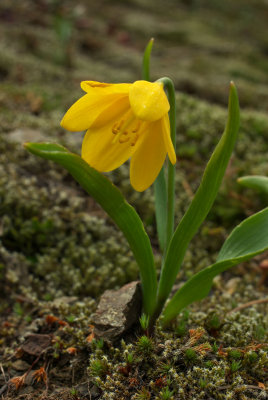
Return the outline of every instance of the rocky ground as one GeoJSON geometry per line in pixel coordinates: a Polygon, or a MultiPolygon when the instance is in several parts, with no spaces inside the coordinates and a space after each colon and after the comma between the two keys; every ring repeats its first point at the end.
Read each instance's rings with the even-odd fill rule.
{"type": "MultiPolygon", "coordinates": [[[[215,205],[187,253],[178,284],[214,261],[222,242],[232,228],[245,217],[267,206],[267,199],[262,194],[237,186],[236,177],[251,174],[268,175],[268,118],[266,113],[268,102],[268,42],[265,34],[268,12],[267,1],[168,0],[80,1],[16,1],[2,0],[0,4],[0,308],[0,396],[4,399],[82,400],[173,399],[267,399],[267,375],[267,253],[226,273],[216,279],[211,296],[183,311],[169,329],[164,331],[158,324],[154,337],[150,338],[137,326],[113,341],[107,342],[97,337],[93,316],[101,294],[108,289],[118,289],[127,283],[138,279],[138,268],[125,240],[105,214],[60,167],[28,154],[21,145],[26,141],[51,141],[60,143],[79,153],[83,136],[64,131],[59,124],[64,112],[82,93],[79,86],[81,80],[97,80],[111,82],[131,82],[140,78],[142,52],[149,39],[155,37],[151,66],[153,80],[166,75],[174,80],[177,93],[178,156],[176,184],[176,220],[181,219],[199,183],[203,169],[224,128],[229,81],[234,80],[238,89],[241,106],[241,127],[238,142],[215,205]]],[[[128,166],[124,165],[109,176],[136,208],[144,221],[151,238],[158,265],[160,260],[155,228],[153,194],[151,188],[142,194],[134,192],[129,183],[128,166]]]]}

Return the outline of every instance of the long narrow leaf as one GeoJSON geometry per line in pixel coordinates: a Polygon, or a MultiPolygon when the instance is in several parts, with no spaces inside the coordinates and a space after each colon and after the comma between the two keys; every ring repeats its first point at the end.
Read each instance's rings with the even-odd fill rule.
{"type": "Polygon", "coordinates": [[[175,232],[169,246],[165,263],[161,274],[159,286],[157,308],[157,313],[161,310],[169,294],[174,283],[190,241],[196,233],[209,211],[214,201],[218,191],[236,141],[239,127],[239,103],[236,88],[232,82],[230,86],[229,103],[229,110],[227,126],[207,165],[200,185],[186,213],[182,219],[175,232]]]}
{"type": "Polygon", "coordinates": [[[149,238],[144,229],[142,222],[133,207],[128,204],[119,190],[103,175],[91,167],[77,155],[70,152],[60,145],[47,143],[28,143],[24,146],[32,153],[46,159],[53,160],[67,169],[76,180],[102,207],[118,226],[124,234],[132,250],[140,269],[140,273],[143,291],[143,296],[144,312],[151,316],[155,303],[157,282],[153,254],[149,238]]]}
{"type": "Polygon", "coordinates": [[[243,221],[243,222],[234,229],[225,242],[220,252],[216,263],[208,267],[196,274],[185,283],[176,293],[166,307],[163,313],[163,323],[166,324],[170,321],[184,308],[193,302],[201,299],[208,295],[212,285],[214,277],[233,266],[247,260],[268,249],[268,208],[266,208],[243,221]]]}
{"type": "Polygon", "coordinates": [[[267,194],[268,194],[268,177],[255,175],[251,175],[253,176],[246,176],[242,177],[237,180],[239,184],[240,184],[243,186],[250,187],[248,188],[256,189],[267,194]]]}
{"type": "Polygon", "coordinates": [[[151,38],[146,47],[145,52],[144,50],[142,69],[142,79],[149,81],[150,81],[150,58],[153,45],[154,41],[154,38],[151,38]]]}

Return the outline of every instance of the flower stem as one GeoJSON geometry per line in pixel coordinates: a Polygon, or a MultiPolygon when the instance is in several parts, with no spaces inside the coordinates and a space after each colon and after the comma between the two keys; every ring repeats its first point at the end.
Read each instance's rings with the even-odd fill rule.
{"type": "MultiPolygon", "coordinates": [[[[165,246],[164,257],[168,247],[174,231],[174,216],[175,194],[175,166],[173,166],[169,159],[168,163],[167,196],[167,213],[166,236],[165,246]]],[[[175,91],[173,83],[170,78],[165,77],[158,80],[158,82],[163,82],[164,86],[167,91],[170,105],[170,110],[169,115],[170,121],[171,139],[176,153],[176,106],[175,91]]]]}
{"type": "MultiPolygon", "coordinates": [[[[163,165],[159,174],[154,183],[155,210],[156,222],[158,241],[162,253],[164,253],[166,248],[166,236],[167,214],[167,193],[166,182],[165,169],[163,165]]],[[[150,59],[152,48],[154,41],[152,37],[147,45],[143,56],[142,75],[142,79],[150,81],[150,59]]]]}
{"type": "MultiPolygon", "coordinates": [[[[165,245],[162,263],[161,274],[162,276],[162,270],[164,265],[168,247],[174,232],[174,217],[175,195],[175,166],[168,160],[167,189],[167,205],[166,210],[162,210],[167,213],[165,242],[164,243],[165,245]]],[[[176,154],[176,106],[175,91],[173,83],[170,78],[165,77],[159,79],[158,82],[162,82],[167,92],[170,105],[169,117],[170,121],[170,128],[171,138],[176,154]]],[[[150,323],[149,327],[150,331],[153,331],[155,322],[161,313],[165,302],[166,298],[157,302],[154,312],[150,319],[150,323]]]]}

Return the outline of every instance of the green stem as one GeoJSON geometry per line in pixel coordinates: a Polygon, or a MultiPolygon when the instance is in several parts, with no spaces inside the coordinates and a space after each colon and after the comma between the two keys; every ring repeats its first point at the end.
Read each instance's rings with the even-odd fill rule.
{"type": "MultiPolygon", "coordinates": [[[[174,217],[175,195],[175,166],[168,160],[168,169],[167,192],[167,219],[166,230],[165,253],[166,253],[169,244],[174,232],[174,217]]],[[[175,91],[173,83],[170,78],[165,77],[158,80],[158,82],[162,82],[166,90],[167,90],[170,107],[169,117],[170,119],[170,125],[171,139],[176,153],[176,104],[175,91]]]]}
{"type": "MultiPolygon", "coordinates": [[[[167,193],[165,172],[165,168],[163,166],[160,172],[154,183],[155,210],[156,222],[158,240],[161,251],[164,253],[166,249],[166,235],[167,213],[167,193]]],[[[154,42],[154,38],[151,38],[145,49],[143,58],[142,73],[142,79],[150,81],[150,59],[152,48],[154,42]]]]}
{"type": "Polygon", "coordinates": [[[161,169],[159,174],[154,183],[155,204],[156,224],[157,231],[158,241],[162,254],[165,254],[166,248],[166,237],[167,215],[167,189],[165,171],[164,165],[161,169]]]}
{"type": "MultiPolygon", "coordinates": [[[[166,209],[162,209],[164,213],[167,213],[166,222],[166,231],[164,243],[164,253],[162,265],[161,275],[164,264],[166,254],[172,237],[174,232],[174,217],[175,195],[175,166],[168,160],[168,171],[167,190],[165,191],[167,194],[167,204],[166,209]]],[[[175,91],[173,83],[170,78],[165,77],[158,80],[158,82],[162,82],[164,86],[167,91],[170,107],[169,115],[170,123],[170,130],[171,138],[176,154],[176,104],[175,91]]],[[[155,322],[161,313],[163,308],[164,302],[158,302],[155,310],[150,320],[150,329],[153,329],[155,322]]],[[[161,188],[164,190],[164,187],[161,188]]]]}

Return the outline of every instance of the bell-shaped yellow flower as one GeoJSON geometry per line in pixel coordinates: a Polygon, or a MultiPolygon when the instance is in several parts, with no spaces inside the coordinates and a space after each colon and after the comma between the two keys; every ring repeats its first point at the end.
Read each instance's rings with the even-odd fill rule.
{"type": "Polygon", "coordinates": [[[87,93],[75,103],[67,112],[61,122],[62,126],[71,131],[80,131],[87,130],[82,145],[82,157],[89,165],[102,172],[107,172],[117,168],[130,158],[130,181],[135,190],[144,191],[153,183],[159,173],[167,154],[172,164],[176,163],[176,157],[170,135],[170,129],[168,113],[170,107],[162,83],[152,83],[145,81],[137,81],[132,84],[110,84],[91,81],[83,81],[80,86],[87,93]]]}

